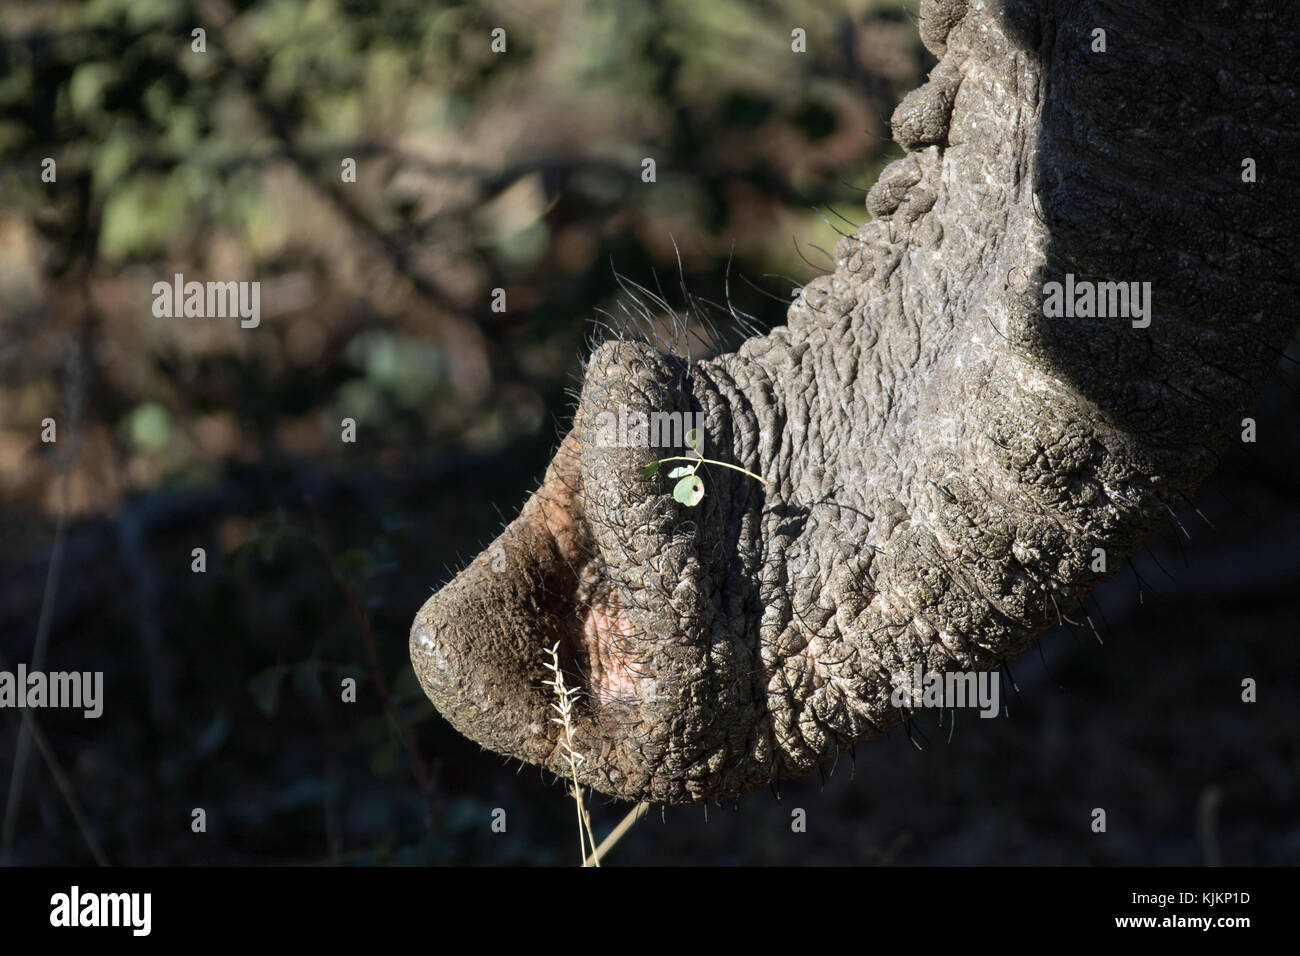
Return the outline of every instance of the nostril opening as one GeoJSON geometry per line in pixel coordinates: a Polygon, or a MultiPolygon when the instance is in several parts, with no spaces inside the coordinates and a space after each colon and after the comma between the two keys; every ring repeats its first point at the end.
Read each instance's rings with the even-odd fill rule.
{"type": "Polygon", "coordinates": [[[638,681],[642,676],[642,637],[629,620],[618,592],[614,587],[607,585],[596,600],[587,605],[581,616],[577,633],[581,659],[585,660],[585,687],[594,703],[601,705],[635,701],[638,697],[638,681]]]}
{"type": "Polygon", "coordinates": [[[644,649],[643,635],[629,620],[619,590],[604,572],[600,560],[592,560],[577,575],[572,604],[559,635],[561,660],[570,686],[576,686],[589,707],[597,707],[637,698],[637,680],[641,675],[640,657],[644,649]]]}

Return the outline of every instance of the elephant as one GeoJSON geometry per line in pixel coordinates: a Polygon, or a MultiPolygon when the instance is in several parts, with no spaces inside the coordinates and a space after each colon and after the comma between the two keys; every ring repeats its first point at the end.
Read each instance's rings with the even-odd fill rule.
{"type": "Polygon", "coordinates": [[[1300,208],[1299,10],[1267,0],[1159,0],[1128,6],[1093,0],[922,0],[919,34],[939,63],[892,115],[892,135],[906,154],[887,166],[865,198],[871,219],[834,247],[835,269],[795,293],[783,325],[702,361],[618,336],[592,349],[574,419],[536,491],[498,538],[420,608],[410,630],[410,661],[427,696],[455,729],[488,748],[568,777],[569,769],[547,686],[547,651],[556,645],[565,678],[579,690],[571,733],[579,783],[620,799],[676,804],[725,799],[809,772],[906,719],[895,692],[899,674],[992,672],[1072,611],[1197,492],[1300,325],[1300,232],[1278,212],[1300,208]],[[676,499],[666,470],[641,478],[652,461],[692,454],[678,434],[662,446],[601,439],[612,415],[685,415],[702,424],[705,457],[730,467],[700,466],[705,495],[694,505],[676,499]]]}

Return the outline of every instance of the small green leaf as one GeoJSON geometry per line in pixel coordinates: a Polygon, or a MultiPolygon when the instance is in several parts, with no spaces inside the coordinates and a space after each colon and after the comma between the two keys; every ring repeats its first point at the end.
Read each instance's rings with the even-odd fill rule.
{"type": "Polygon", "coordinates": [[[639,477],[644,480],[654,476],[660,469],[662,462],[657,460],[648,464],[641,469],[639,473],[639,477]]]}
{"type": "Polygon", "coordinates": [[[692,428],[685,434],[685,444],[690,448],[698,452],[700,441],[699,429],[692,428]]]}
{"type": "Polygon", "coordinates": [[[669,472],[668,477],[675,479],[693,473],[693,469],[686,466],[678,466],[669,472]]]}
{"type": "Polygon", "coordinates": [[[704,487],[701,479],[696,475],[692,474],[682,478],[674,487],[673,495],[674,499],[689,507],[695,506],[704,496],[704,487]]]}

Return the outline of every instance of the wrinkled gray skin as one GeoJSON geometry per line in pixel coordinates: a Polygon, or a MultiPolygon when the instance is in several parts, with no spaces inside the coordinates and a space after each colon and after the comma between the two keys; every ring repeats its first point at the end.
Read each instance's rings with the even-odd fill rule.
{"type": "Polygon", "coordinates": [[[411,660],[428,695],[455,728],[489,748],[567,775],[545,688],[544,648],[559,640],[569,681],[584,690],[575,731],[582,783],[625,799],[680,803],[731,796],[810,769],[904,718],[890,702],[891,675],[912,669],[993,669],[1073,608],[1107,575],[1093,572],[1094,549],[1104,549],[1109,572],[1190,500],[1300,322],[1295,211],[1300,205],[1300,14],[1275,0],[1009,3],[924,2],[920,35],[942,61],[893,114],[893,135],[908,153],[884,172],[866,200],[874,219],[836,247],[836,272],[808,283],[789,308],[787,325],[694,367],[640,344],[608,342],[591,356],[577,418],[536,493],[500,538],[422,608],[411,629],[411,660]],[[771,484],[706,465],[706,498],[693,510],[671,500],[671,479],[636,480],[637,469],[667,450],[597,446],[596,416],[623,403],[631,410],[704,412],[708,455],[761,473],[771,484]],[[1136,330],[1127,319],[1044,318],[1042,285],[1067,274],[1153,283],[1150,327],[1136,330]],[[1106,29],[1108,53],[1090,52],[1093,27],[1106,29]],[[1257,160],[1258,183],[1242,183],[1243,158],[1257,160]]]}

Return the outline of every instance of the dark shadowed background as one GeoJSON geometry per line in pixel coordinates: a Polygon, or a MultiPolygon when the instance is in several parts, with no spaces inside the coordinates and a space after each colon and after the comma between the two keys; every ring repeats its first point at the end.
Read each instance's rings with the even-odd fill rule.
{"type": "MultiPolygon", "coordinates": [[[[933,63],[916,36],[915,2],[682,0],[431,2],[104,0],[12,0],[0,17],[0,669],[43,657],[45,669],[105,672],[104,717],[40,710],[36,745],[18,759],[19,712],[0,709],[0,858],[14,864],[577,863],[573,806],[562,784],[461,739],[426,702],[407,661],[407,630],[418,606],[516,512],[563,432],[590,340],[609,334],[596,320],[636,333],[630,289],[653,290],[693,322],[711,314],[728,342],[741,334],[724,301],[762,327],[781,323],[792,290],[830,264],[824,250],[866,218],[862,195],[897,149],[885,118],[933,63]],[[193,281],[260,281],[261,325],[245,330],[235,318],[155,318],[151,287],[177,273],[193,281]],[[808,53],[791,52],[793,29],[806,30],[808,53]],[[506,53],[491,52],[493,29],[505,29],[506,53]],[[644,158],[656,160],[656,182],[641,181],[644,158]],[[356,703],[341,700],[344,679],[357,681],[356,703]],[[356,421],[356,442],[342,441],[342,419],[356,421]],[[494,809],[506,810],[506,833],[491,830],[494,809]],[[41,441],[45,418],[56,420],[57,441],[41,441]],[[192,832],[194,809],[206,811],[207,832],[192,832]]],[[[1257,408],[1258,442],[1234,444],[1199,500],[1088,605],[1104,645],[1078,615],[1009,667],[1019,688],[1002,719],[925,717],[840,759],[830,778],[791,782],[724,807],[654,809],[609,856],[608,863],[1075,864],[1300,863],[1300,438],[1297,364],[1286,360],[1257,408]],[[1258,681],[1258,703],[1241,702],[1243,679],[1258,681]],[[1107,833],[1091,832],[1093,808],[1107,810],[1107,833]],[[807,833],[791,832],[793,809],[806,810],[807,833]]],[[[597,797],[592,811],[599,836],[629,808],[597,797]]]]}

